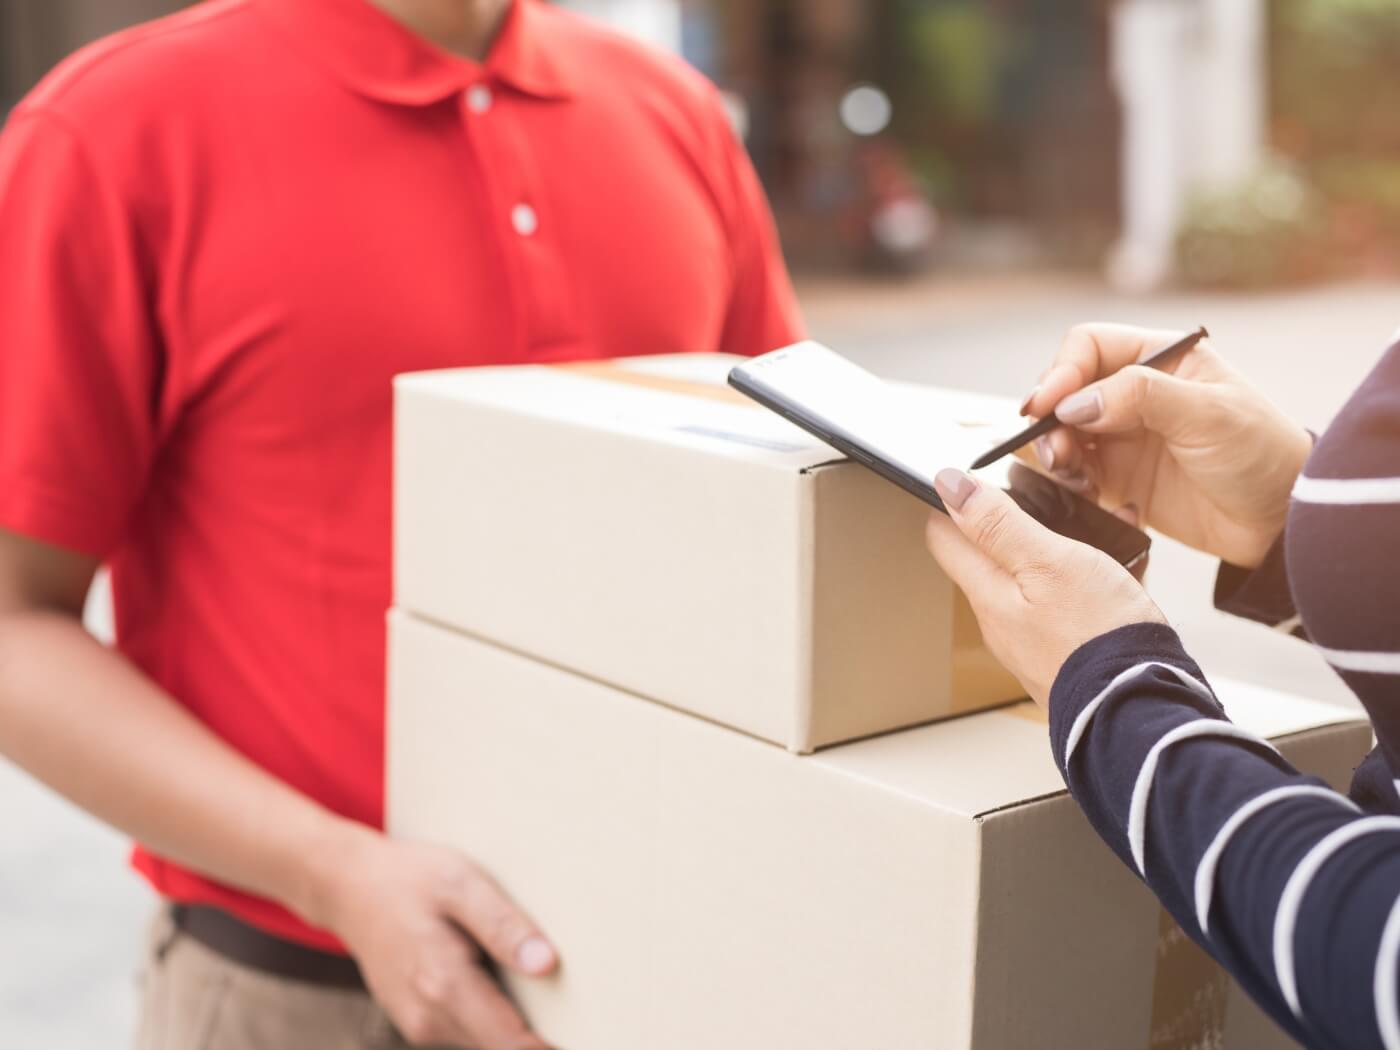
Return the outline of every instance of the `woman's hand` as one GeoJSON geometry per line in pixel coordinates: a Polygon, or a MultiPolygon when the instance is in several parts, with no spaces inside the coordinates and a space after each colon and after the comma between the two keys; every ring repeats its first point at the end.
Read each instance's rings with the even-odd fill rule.
{"type": "Polygon", "coordinates": [[[1040,418],[1053,411],[1066,425],[1039,441],[1035,450],[1042,466],[1067,484],[1111,506],[1135,505],[1143,523],[1195,548],[1245,568],[1257,568],[1284,528],[1290,493],[1311,449],[1311,436],[1235,372],[1205,340],[1181,358],[1170,374],[1140,366],[1137,362],[1180,338],[1183,333],[1093,323],[1072,329],[1054,363],[1023,406],[1024,413],[1040,418]]]}
{"type": "Polygon", "coordinates": [[[1005,493],[956,470],[944,470],[936,478],[936,487],[950,514],[932,513],[927,528],[928,547],[953,581],[968,597],[990,651],[1014,674],[1035,701],[1045,707],[1059,669],[1079,646],[1115,628],[1143,622],[1165,622],[1161,613],[1130,572],[1099,550],[1049,531],[1020,509],[1005,493]]]}
{"type": "Polygon", "coordinates": [[[488,958],[502,968],[533,976],[545,976],[559,965],[554,949],[489,875],[465,857],[448,849],[393,840],[367,830],[358,830],[328,858],[321,878],[316,921],[336,932],[359,964],[372,994],[410,1044],[492,1050],[546,1050],[545,1044],[533,1034],[490,972],[488,958]]]}

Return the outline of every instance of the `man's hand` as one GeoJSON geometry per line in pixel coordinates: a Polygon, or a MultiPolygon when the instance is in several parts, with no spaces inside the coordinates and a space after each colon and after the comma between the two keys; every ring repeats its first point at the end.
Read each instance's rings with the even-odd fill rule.
{"type": "Polygon", "coordinates": [[[412,1044],[471,1048],[475,1050],[546,1050],[488,971],[483,952],[501,966],[532,977],[550,974],[558,964],[556,953],[537,929],[486,873],[457,852],[435,847],[396,841],[369,831],[359,831],[347,853],[338,851],[324,877],[321,916],[357,959],[370,990],[402,1034],[412,1044]]]}
{"type": "Polygon", "coordinates": [[[1077,647],[1117,627],[1143,622],[1164,622],[1163,616],[1131,573],[1102,552],[1052,532],[1027,515],[1006,494],[956,470],[944,470],[936,478],[936,487],[950,514],[932,513],[927,528],[928,547],[953,581],[967,595],[991,652],[1013,673],[1037,703],[1045,707],[1059,670],[1077,647]]]}
{"type": "Polygon", "coordinates": [[[83,599],[98,560],[0,530],[0,751],[87,810],[169,857],[257,895],[281,901],[310,922],[336,932],[357,960],[374,995],[410,1041],[486,1050],[544,1050],[484,966],[483,950],[496,962],[521,974],[543,976],[557,968],[557,955],[532,924],[482,870],[452,851],[398,842],[325,810],[234,751],[116,652],[94,641],[80,623],[83,599]]]}

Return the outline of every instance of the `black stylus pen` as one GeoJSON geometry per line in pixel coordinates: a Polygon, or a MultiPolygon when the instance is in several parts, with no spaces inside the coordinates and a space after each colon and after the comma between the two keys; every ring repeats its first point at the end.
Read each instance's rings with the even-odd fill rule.
{"type": "MultiPolygon", "coordinates": [[[[1057,428],[1061,423],[1053,412],[1030,427],[987,452],[975,461],[970,469],[976,470],[987,466],[1057,428]]],[[[1203,326],[1184,338],[1140,362],[1142,366],[1162,369],[1173,363],[1209,335],[1207,329],[1203,326]]]]}

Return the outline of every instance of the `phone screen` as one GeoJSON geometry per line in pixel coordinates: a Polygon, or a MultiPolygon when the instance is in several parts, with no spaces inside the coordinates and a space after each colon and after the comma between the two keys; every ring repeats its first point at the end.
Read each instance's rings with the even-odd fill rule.
{"type": "MultiPolygon", "coordinates": [[[[938,509],[946,510],[932,483],[937,472],[947,467],[964,468],[990,447],[985,437],[950,420],[931,419],[909,393],[889,384],[818,343],[805,342],[755,358],[732,369],[728,379],[732,386],[938,509]]],[[[1124,565],[1132,565],[1146,554],[1151,542],[1147,534],[1009,457],[976,473],[984,482],[1001,485],[1030,515],[1058,533],[1099,548],[1124,565]]]]}

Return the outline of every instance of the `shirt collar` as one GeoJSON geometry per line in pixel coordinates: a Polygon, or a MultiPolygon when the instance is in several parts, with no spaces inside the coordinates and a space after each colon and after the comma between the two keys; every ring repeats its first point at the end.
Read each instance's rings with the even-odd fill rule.
{"type": "Polygon", "coordinates": [[[356,92],[380,101],[403,105],[425,105],[443,100],[484,79],[497,81],[529,95],[545,99],[566,99],[574,94],[557,55],[550,48],[551,15],[535,0],[514,0],[483,64],[451,54],[419,36],[367,0],[257,0],[262,9],[290,32],[300,46],[356,92]]]}

